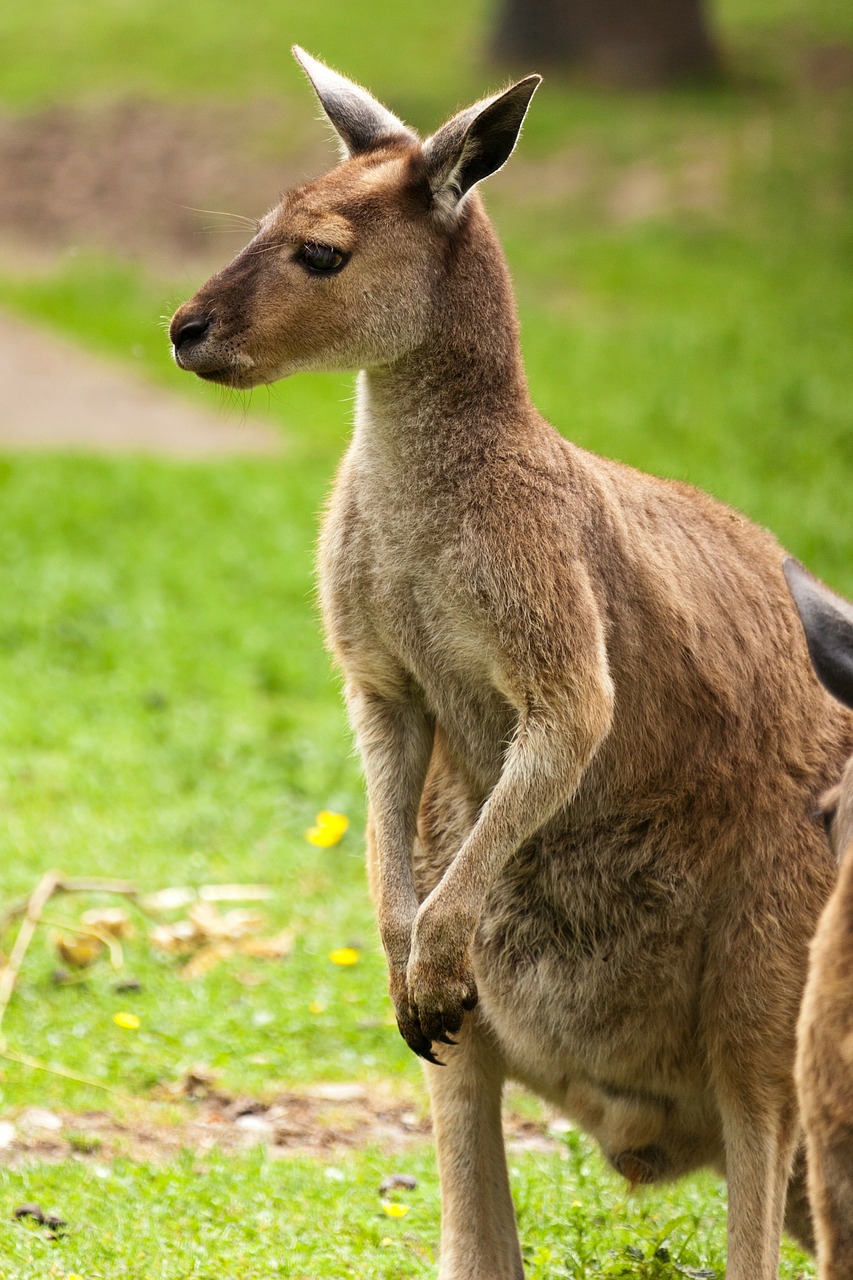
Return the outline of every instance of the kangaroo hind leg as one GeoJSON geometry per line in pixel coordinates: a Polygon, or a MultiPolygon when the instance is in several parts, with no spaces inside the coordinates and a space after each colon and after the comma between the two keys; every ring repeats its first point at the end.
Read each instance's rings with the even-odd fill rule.
{"type": "Polygon", "coordinates": [[[475,1014],[462,1025],[458,1046],[441,1050],[446,1066],[425,1066],[432,1107],[432,1115],[441,1183],[442,1217],[439,1280],[523,1280],[524,1274],[509,1183],[501,1121],[501,1100],[505,1071],[499,1052],[475,1014]]]}

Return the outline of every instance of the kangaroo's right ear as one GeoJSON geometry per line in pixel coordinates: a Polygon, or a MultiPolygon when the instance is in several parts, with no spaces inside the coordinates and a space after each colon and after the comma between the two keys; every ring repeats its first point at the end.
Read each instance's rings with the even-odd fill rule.
{"type": "Polygon", "coordinates": [[[436,208],[448,217],[453,215],[466,193],[478,182],[500,169],[512,153],[532,97],[541,82],[541,76],[531,75],[513,85],[502,93],[478,103],[456,115],[424,143],[423,152],[427,167],[428,178],[436,208]]]}
{"type": "Polygon", "coordinates": [[[789,557],[784,560],[783,570],[802,622],[813,666],[820,681],[831,694],[849,708],[853,708],[853,605],[833,592],[815,578],[795,558],[789,557]]]}
{"type": "Polygon", "coordinates": [[[295,58],[305,72],[317,94],[322,107],[342,142],[345,158],[363,154],[394,139],[417,142],[416,135],[366,90],[332,70],[294,44],[292,51],[295,58]]]}

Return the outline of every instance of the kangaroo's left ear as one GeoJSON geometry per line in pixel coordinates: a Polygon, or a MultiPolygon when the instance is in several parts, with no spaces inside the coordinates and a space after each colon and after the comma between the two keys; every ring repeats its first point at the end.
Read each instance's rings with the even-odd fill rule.
{"type": "Polygon", "coordinates": [[[477,183],[502,167],[513,151],[532,96],[541,82],[541,76],[531,74],[502,93],[477,103],[456,115],[423,144],[423,153],[427,167],[428,179],[437,210],[446,216],[452,215],[467,192],[477,183]]]}
{"type": "Polygon", "coordinates": [[[362,154],[395,140],[416,143],[416,135],[366,90],[315,59],[295,44],[292,49],[293,55],[307,75],[329,120],[335,129],[343,145],[344,158],[362,154]]]}

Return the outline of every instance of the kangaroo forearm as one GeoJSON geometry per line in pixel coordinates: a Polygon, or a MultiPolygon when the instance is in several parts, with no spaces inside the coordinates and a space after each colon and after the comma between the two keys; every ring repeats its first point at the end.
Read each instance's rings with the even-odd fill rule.
{"type": "Polygon", "coordinates": [[[348,702],[364,763],[376,845],[378,895],[377,912],[383,944],[392,963],[404,964],[407,956],[411,925],[418,908],[412,865],[412,853],[417,827],[417,815],[432,748],[434,727],[422,706],[415,699],[393,700],[360,691],[349,690],[348,702]]]}
{"type": "Polygon", "coordinates": [[[585,729],[571,728],[564,723],[542,720],[524,725],[510,751],[503,772],[462,847],[420,910],[425,914],[454,916],[454,932],[473,932],[487,891],[509,858],[564,805],[571,801],[609,725],[609,714],[604,712],[593,729],[592,717],[585,729]]]}

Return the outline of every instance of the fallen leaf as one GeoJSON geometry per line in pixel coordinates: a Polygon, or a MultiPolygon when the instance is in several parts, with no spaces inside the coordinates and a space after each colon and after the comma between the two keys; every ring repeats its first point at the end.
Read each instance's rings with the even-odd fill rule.
{"type": "Polygon", "coordinates": [[[188,913],[190,919],[200,933],[208,939],[224,939],[235,941],[257,931],[266,923],[266,917],[261,913],[235,908],[222,915],[212,903],[200,902],[193,905],[188,913]]]}
{"type": "Polygon", "coordinates": [[[60,956],[64,963],[72,968],[83,969],[91,966],[97,960],[104,948],[104,943],[93,935],[81,934],[70,939],[62,935],[57,935],[55,945],[60,956]]]}
{"type": "Polygon", "coordinates": [[[201,939],[199,929],[193,921],[187,920],[180,920],[172,924],[156,926],[149,934],[149,939],[154,947],[170,954],[187,954],[192,951],[201,939]]]}
{"type": "Polygon", "coordinates": [[[81,917],[81,924],[85,926],[91,926],[119,939],[126,939],[132,937],[134,930],[130,916],[125,910],[119,907],[99,908],[86,911],[81,917]]]}
{"type": "Polygon", "coordinates": [[[181,909],[196,901],[197,894],[195,889],[187,887],[171,887],[165,888],[145,896],[141,900],[141,904],[145,909],[156,912],[181,909]]]}
{"type": "Polygon", "coordinates": [[[295,940],[295,935],[292,929],[284,929],[277,934],[269,937],[246,938],[241,941],[238,948],[240,954],[255,957],[269,959],[279,959],[288,956],[292,951],[295,940]]]}
{"type": "Polygon", "coordinates": [[[192,981],[197,979],[210,971],[223,960],[234,954],[234,946],[226,940],[218,940],[201,947],[183,967],[180,971],[180,976],[183,981],[192,981]]]}

